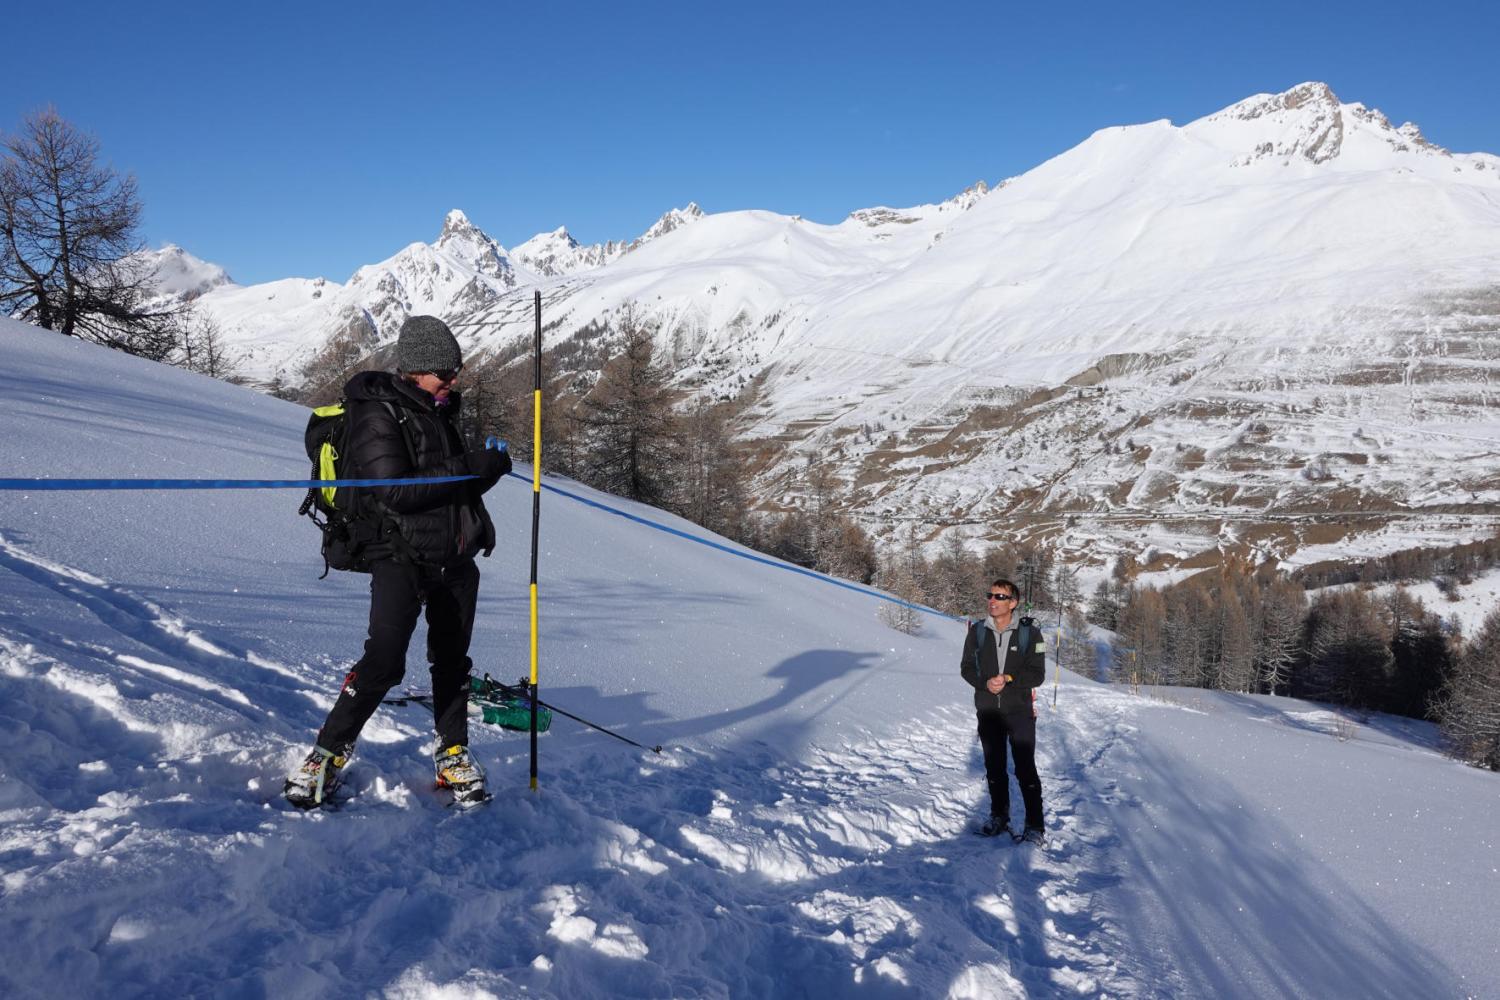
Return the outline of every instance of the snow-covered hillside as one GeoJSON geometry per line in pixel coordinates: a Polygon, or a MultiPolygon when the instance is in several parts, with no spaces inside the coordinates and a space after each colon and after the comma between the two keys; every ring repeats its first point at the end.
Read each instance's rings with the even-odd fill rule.
{"type": "MultiPolygon", "coordinates": [[[[1315,704],[1180,691],[1154,701],[1063,674],[1042,693],[1039,758],[1053,843],[1041,852],[968,834],[985,803],[968,689],[956,674],[961,628],[937,618],[911,638],[879,625],[875,599],[697,545],[548,492],[540,539],[542,696],[666,752],[644,754],[560,718],[541,742],[541,791],[527,791],[525,738],[475,725],[475,746],[500,794],[488,808],[456,816],[432,793],[427,726],[418,707],[382,709],[364,735],[343,809],[307,814],[282,807],[280,777],[305,749],[363,635],[365,581],[343,573],[319,582],[313,529],[296,518],[297,492],[0,492],[0,990],[7,996],[540,997],[1485,996],[1500,990],[1492,901],[1500,894],[1500,779],[1441,758],[1429,727],[1390,719],[1342,722],[1315,704]]],[[[0,476],[297,478],[306,411],[272,398],[0,320],[0,476]]],[[[474,655],[478,666],[506,679],[526,671],[529,484],[509,478],[490,495],[503,547],[485,563],[474,655]]],[[[643,517],[702,534],[667,515],[600,497],[643,517]]]]}
{"type": "Polygon", "coordinates": [[[550,347],[615,318],[628,303],[652,323],[684,389],[745,404],[739,428],[766,456],[754,493],[768,507],[799,503],[808,455],[830,465],[843,483],[847,508],[880,536],[899,537],[910,522],[989,539],[1019,528],[1097,566],[1122,555],[1151,572],[1182,573],[1227,555],[1296,566],[1323,550],[1353,556],[1384,552],[1412,535],[1456,543],[1491,531],[1500,494],[1500,463],[1492,449],[1500,304],[1500,156],[1448,152],[1360,103],[1342,103],[1324,84],[1306,83],[1280,94],[1258,95],[1181,127],[1163,121],[1106,129],[1025,174],[932,205],[860,210],[835,226],[762,211],[672,211],[638,241],[581,247],[561,228],[507,253],[455,211],[435,245],[417,244],[339,287],[293,279],[268,286],[212,288],[199,302],[252,356],[250,375],[296,383],[312,358],[357,359],[388,345],[401,318],[413,311],[437,312],[455,323],[473,356],[502,351],[530,335],[532,292],[542,291],[550,347]]]}

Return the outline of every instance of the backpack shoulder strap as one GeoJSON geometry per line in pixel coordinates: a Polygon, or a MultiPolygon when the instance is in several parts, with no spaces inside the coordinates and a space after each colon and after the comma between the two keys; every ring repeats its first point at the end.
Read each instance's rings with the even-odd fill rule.
{"type": "Polygon", "coordinates": [[[417,456],[407,424],[410,415],[404,408],[399,407],[389,400],[381,400],[383,404],[391,414],[397,424],[413,471],[417,469],[417,456]]]}

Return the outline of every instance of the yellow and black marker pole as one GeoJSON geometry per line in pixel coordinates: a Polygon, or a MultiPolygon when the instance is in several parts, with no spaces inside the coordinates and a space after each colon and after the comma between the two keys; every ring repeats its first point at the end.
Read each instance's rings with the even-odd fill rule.
{"type": "Polygon", "coordinates": [[[531,705],[530,732],[530,788],[534,791],[538,789],[538,596],[537,578],[541,485],[542,351],[541,295],[539,290],[534,293],[535,331],[535,382],[532,450],[533,462],[533,492],[530,579],[530,664],[529,690],[531,705]]]}

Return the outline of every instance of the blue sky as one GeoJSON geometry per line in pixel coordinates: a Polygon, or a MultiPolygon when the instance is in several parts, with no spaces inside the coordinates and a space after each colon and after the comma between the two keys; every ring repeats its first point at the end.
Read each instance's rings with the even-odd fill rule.
{"type": "Polygon", "coordinates": [[[1500,79],[1493,70],[1500,18],[1493,3],[1290,3],[1076,3],[1059,13],[1008,3],[599,3],[397,5],[374,0],[360,5],[66,4],[66,17],[31,4],[7,14],[7,34],[23,55],[9,54],[0,93],[0,129],[14,131],[23,115],[48,104],[100,138],[107,160],[140,180],[147,243],[173,242],[226,267],[238,282],[321,275],[336,281],[414,241],[435,239],[445,213],[456,206],[507,247],[563,224],[582,242],[634,237],[669,208],[695,200],[707,211],[760,208],[834,223],[856,208],[940,201],[972,183],[1019,174],[1105,127],[1168,118],[1181,124],[1250,95],[1322,79],[1344,100],[1380,107],[1396,123],[1414,119],[1432,141],[1459,151],[1500,152],[1500,79]]]}

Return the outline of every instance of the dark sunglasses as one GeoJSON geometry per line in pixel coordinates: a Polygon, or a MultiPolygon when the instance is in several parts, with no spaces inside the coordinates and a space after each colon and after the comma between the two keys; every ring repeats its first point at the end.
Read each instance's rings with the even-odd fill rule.
{"type": "Polygon", "coordinates": [[[431,375],[443,382],[450,382],[456,379],[459,374],[462,370],[462,367],[455,369],[436,370],[425,373],[431,375]]]}
{"type": "Polygon", "coordinates": [[[1008,601],[1013,602],[1019,599],[1015,595],[1009,594],[988,593],[986,596],[987,600],[994,601],[1008,601]]]}

